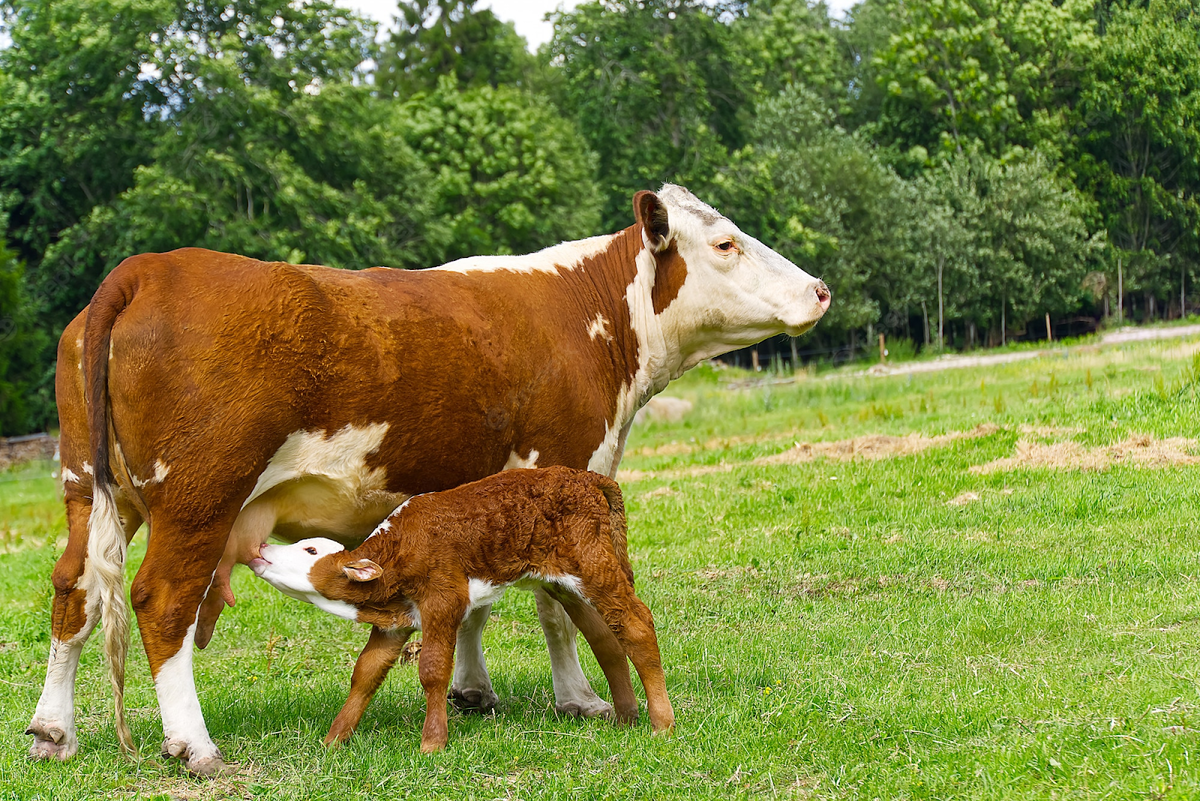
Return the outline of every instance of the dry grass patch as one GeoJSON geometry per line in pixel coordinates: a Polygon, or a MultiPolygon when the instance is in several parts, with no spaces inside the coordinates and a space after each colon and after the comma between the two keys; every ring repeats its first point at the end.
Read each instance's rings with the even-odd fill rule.
{"type": "Polygon", "coordinates": [[[958,440],[987,436],[1001,430],[997,425],[988,423],[980,425],[969,431],[955,432],[931,437],[917,433],[902,436],[871,434],[850,439],[824,442],[798,442],[790,449],[782,453],[757,459],[754,463],[762,465],[806,463],[821,457],[834,460],[847,461],[858,459],[875,460],[908,456],[918,454],[930,449],[944,447],[958,440]]]}
{"type": "Polygon", "coordinates": [[[1050,443],[1033,442],[1025,439],[1018,441],[1014,455],[971,467],[971,473],[982,474],[1036,468],[1101,471],[1116,465],[1129,465],[1151,468],[1162,468],[1200,464],[1200,457],[1194,453],[1197,440],[1179,437],[1160,439],[1147,435],[1135,434],[1114,445],[1090,448],[1073,441],[1050,443]]]}

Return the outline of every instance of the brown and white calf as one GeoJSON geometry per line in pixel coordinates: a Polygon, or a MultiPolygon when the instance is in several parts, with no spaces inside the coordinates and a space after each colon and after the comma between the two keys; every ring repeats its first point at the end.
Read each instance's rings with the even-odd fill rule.
{"type": "MultiPolygon", "coordinates": [[[[194,249],[130,257],[117,266],[60,339],[56,380],[69,543],[53,572],[52,638],[45,685],[29,727],[34,758],[70,758],[77,750],[74,717],[75,676],[81,650],[102,614],[121,744],[133,748],[120,705],[129,622],[122,576],[127,543],[144,520],[149,526],[147,552],[130,590],[162,713],[165,752],[184,759],[192,773],[212,773],[223,764],[206,727],[192,677],[193,644],[206,645],[222,608],[235,602],[228,581],[233,564],[250,560],[270,534],[291,541],[319,535],[355,547],[408,496],[454,487],[512,467],[563,465],[614,475],[634,413],[672,379],[702,360],[780,333],[801,334],[818,322],[831,301],[825,285],[757,241],[681,187],[635,195],[635,224],[615,234],[559,245],[531,255],[470,258],[426,271],[371,269],[357,272],[257,260],[194,249]]],[[[591,716],[611,711],[590,689],[577,660],[575,629],[559,604],[539,590],[538,608],[550,653],[557,707],[591,716]]],[[[480,606],[462,624],[452,694],[483,707],[495,702],[480,648],[487,607],[480,606]]]]}
{"type": "Polygon", "coordinates": [[[454,662],[456,632],[469,611],[493,604],[512,585],[543,589],[563,606],[591,647],[609,683],[617,721],[633,723],[639,711],[628,672],[627,655],[637,670],[646,693],[648,710],[655,733],[673,729],[675,717],[668,697],[652,615],[635,593],[633,572],[628,559],[625,515],[619,486],[603,475],[561,467],[507,471],[451,490],[417,496],[406,502],[353,552],[326,538],[307,539],[291,545],[263,545],[260,557],[249,562],[256,574],[289,596],[308,601],[338,616],[372,625],[371,636],[353,671],[350,696],[329,730],[325,744],[347,740],[413,630],[423,631],[418,673],[428,704],[420,749],[432,753],[447,744],[446,695],[454,662]]]}

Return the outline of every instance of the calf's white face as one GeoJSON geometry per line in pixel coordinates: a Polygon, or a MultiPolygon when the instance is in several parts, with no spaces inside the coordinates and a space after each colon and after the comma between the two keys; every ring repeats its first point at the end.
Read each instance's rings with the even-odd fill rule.
{"type": "Polygon", "coordinates": [[[639,197],[639,216],[647,223],[648,239],[652,239],[654,218],[666,223],[661,232],[666,236],[658,243],[660,250],[673,244],[686,264],[687,276],[675,301],[663,311],[660,321],[666,334],[677,330],[682,351],[688,355],[684,369],[709,358],[783,332],[796,337],[812,328],[829,308],[831,297],[826,285],[756,239],[741,231],[734,223],[681,187],[668,184],[655,196],[639,197]]]}
{"type": "Polygon", "coordinates": [[[342,601],[326,598],[315,589],[310,577],[311,570],[317,562],[325,556],[345,550],[344,546],[332,540],[324,538],[313,538],[286,545],[268,543],[261,547],[260,556],[247,563],[252,571],[287,596],[312,604],[332,614],[352,620],[357,620],[358,609],[342,601]]]}

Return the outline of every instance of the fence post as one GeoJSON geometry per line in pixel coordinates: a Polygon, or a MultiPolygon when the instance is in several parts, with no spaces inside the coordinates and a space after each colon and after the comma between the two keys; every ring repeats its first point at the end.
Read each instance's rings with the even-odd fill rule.
{"type": "Polygon", "coordinates": [[[1045,318],[1046,322],[1046,326],[1048,341],[1052,343],[1053,339],[1050,316],[1047,311],[1045,318]]]}
{"type": "Polygon", "coordinates": [[[888,353],[885,344],[885,335],[881,332],[878,336],[879,348],[880,363],[886,365],[888,353]]]}

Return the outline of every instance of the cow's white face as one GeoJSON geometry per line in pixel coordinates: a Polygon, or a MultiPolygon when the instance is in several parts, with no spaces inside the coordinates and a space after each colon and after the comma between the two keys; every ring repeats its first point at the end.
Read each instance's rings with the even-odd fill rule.
{"type": "Polygon", "coordinates": [[[262,545],[259,556],[246,563],[254,573],[287,596],[315,605],[327,612],[352,620],[357,620],[357,609],[348,603],[324,597],[314,587],[310,575],[313,568],[319,560],[331,554],[344,551],[344,546],[332,540],[324,538],[310,538],[286,545],[268,543],[262,545]]]}
{"type": "Polygon", "coordinates": [[[665,334],[675,338],[685,358],[684,369],[713,356],[753,344],[780,333],[796,336],[810,330],[829,308],[831,297],[826,285],[748,234],[682,187],[668,184],[656,195],[644,192],[635,199],[636,211],[646,227],[648,247],[665,250],[673,244],[686,264],[687,276],[675,299],[658,317],[665,334]],[[667,236],[654,242],[654,219],[661,221],[665,211],[667,236]]]}

